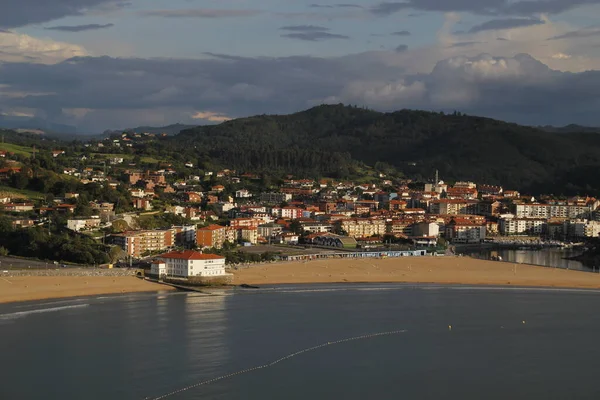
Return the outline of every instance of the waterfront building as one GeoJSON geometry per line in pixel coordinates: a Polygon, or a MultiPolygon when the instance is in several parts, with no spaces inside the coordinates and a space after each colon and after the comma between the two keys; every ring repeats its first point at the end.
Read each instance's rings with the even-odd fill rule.
{"type": "Polygon", "coordinates": [[[543,218],[547,219],[552,218],[564,218],[575,219],[582,218],[589,219],[593,210],[592,210],[590,206],[577,204],[543,204],[536,203],[532,204],[517,204],[515,211],[516,217],[521,218],[543,218]]]}
{"type": "Polygon", "coordinates": [[[486,236],[486,226],[485,222],[480,222],[459,218],[453,218],[446,226],[446,238],[454,243],[478,243],[484,240],[486,236]]]}
{"type": "Polygon", "coordinates": [[[547,220],[544,218],[519,218],[511,214],[501,215],[499,222],[499,232],[503,235],[520,235],[522,234],[538,236],[547,231],[547,220]]]}
{"type": "Polygon", "coordinates": [[[225,258],[221,256],[213,254],[204,254],[190,249],[185,251],[176,251],[160,255],[151,265],[151,274],[160,276],[187,277],[211,277],[224,276],[228,275],[225,271],[225,258]]]}

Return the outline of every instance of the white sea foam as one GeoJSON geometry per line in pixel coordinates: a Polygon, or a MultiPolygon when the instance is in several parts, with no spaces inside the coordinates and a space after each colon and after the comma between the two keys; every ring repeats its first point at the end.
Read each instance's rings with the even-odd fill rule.
{"type": "Polygon", "coordinates": [[[0,319],[13,319],[25,317],[34,314],[46,313],[51,312],[57,312],[72,309],[84,308],[89,306],[89,304],[80,304],[76,305],[72,305],[57,307],[37,309],[30,310],[4,314],[0,314],[0,319]]]}
{"type": "Polygon", "coordinates": [[[25,308],[32,307],[32,305],[38,306],[56,305],[61,304],[76,303],[85,301],[89,300],[86,298],[82,298],[80,299],[72,299],[42,303],[28,304],[24,304],[15,306],[15,308],[25,308]]]}

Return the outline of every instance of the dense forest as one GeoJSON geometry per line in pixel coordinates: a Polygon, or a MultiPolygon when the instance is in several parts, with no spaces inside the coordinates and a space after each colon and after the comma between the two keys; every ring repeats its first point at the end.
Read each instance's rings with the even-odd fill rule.
{"type": "Polygon", "coordinates": [[[282,171],[317,176],[348,177],[360,162],[371,165],[382,162],[392,165],[407,176],[429,179],[437,168],[443,178],[450,181],[465,179],[495,184],[532,193],[547,192],[557,194],[600,194],[600,177],[596,172],[600,164],[600,135],[593,132],[549,132],[541,129],[503,122],[487,118],[467,116],[460,113],[448,114],[407,110],[385,113],[343,105],[324,105],[291,115],[264,115],[234,120],[214,126],[204,126],[182,131],[179,135],[161,140],[163,151],[177,151],[179,156],[223,167],[255,171],[282,171]]]}
{"type": "Polygon", "coordinates": [[[90,265],[110,262],[109,248],[88,237],[69,231],[56,221],[52,226],[51,230],[45,227],[34,227],[30,229],[23,229],[13,228],[10,219],[0,216],[0,255],[4,256],[8,254],[25,257],[34,256],[43,260],[57,260],[90,265]]]}

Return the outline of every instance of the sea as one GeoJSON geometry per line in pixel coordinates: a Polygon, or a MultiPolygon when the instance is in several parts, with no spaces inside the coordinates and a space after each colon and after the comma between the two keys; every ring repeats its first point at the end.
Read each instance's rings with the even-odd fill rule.
{"type": "Polygon", "coordinates": [[[532,249],[495,248],[485,247],[472,247],[458,252],[480,259],[489,260],[494,256],[500,256],[504,262],[528,264],[556,268],[568,269],[589,272],[595,271],[598,272],[600,266],[593,266],[585,265],[581,262],[571,258],[581,255],[584,250],[579,248],[554,248],[532,249]]]}
{"type": "Polygon", "coordinates": [[[182,292],[91,297],[0,305],[0,399],[59,399],[63,400],[170,399],[461,399],[600,399],[599,371],[600,291],[589,290],[392,284],[345,284],[341,285],[290,285],[231,290],[209,295],[182,292]]]}

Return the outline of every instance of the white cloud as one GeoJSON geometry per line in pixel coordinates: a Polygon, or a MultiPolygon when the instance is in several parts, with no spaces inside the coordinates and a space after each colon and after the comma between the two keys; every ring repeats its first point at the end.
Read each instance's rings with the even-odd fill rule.
{"type": "Polygon", "coordinates": [[[197,120],[197,119],[201,119],[206,120],[212,122],[223,122],[233,119],[223,114],[209,111],[199,111],[192,114],[190,118],[197,120]]]}
{"type": "Polygon", "coordinates": [[[412,107],[416,104],[422,103],[426,90],[424,83],[419,82],[408,83],[401,79],[393,82],[369,81],[363,81],[351,82],[343,89],[341,94],[336,96],[330,96],[323,101],[324,103],[333,104],[342,102],[347,103],[352,103],[367,104],[375,107],[388,109],[389,108],[412,107]]]}
{"type": "Polygon", "coordinates": [[[557,53],[553,55],[552,58],[555,59],[563,60],[572,58],[572,56],[567,54],[561,53],[557,53]]]}
{"type": "Polygon", "coordinates": [[[11,32],[0,32],[0,61],[11,62],[32,62],[47,64],[56,63],[72,57],[83,56],[89,55],[83,47],[77,45],[56,41],[49,39],[39,39],[28,35],[11,32]]]}
{"type": "Polygon", "coordinates": [[[1,112],[0,111],[0,116],[17,117],[33,117],[35,116],[34,112],[30,111],[14,110],[5,110],[1,112]]]}

